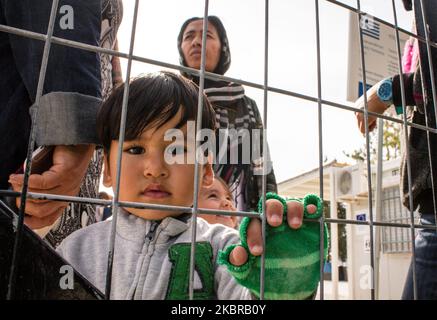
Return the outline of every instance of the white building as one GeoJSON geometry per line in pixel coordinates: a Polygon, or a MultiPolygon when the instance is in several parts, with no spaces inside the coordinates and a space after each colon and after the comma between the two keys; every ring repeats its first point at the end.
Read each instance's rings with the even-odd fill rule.
{"type": "MultiPolygon", "coordinates": [[[[376,299],[400,299],[411,257],[411,229],[402,227],[374,226],[374,253],[375,269],[379,271],[375,273],[375,287],[376,299]]],[[[328,283],[325,287],[325,299],[370,299],[371,295],[372,277],[370,258],[370,227],[366,225],[347,224],[346,228],[347,236],[347,283],[339,282],[338,275],[338,246],[330,246],[332,261],[332,283],[328,283]]],[[[367,179],[367,169],[364,163],[353,165],[344,164],[334,161],[323,166],[323,196],[326,201],[330,201],[332,218],[337,218],[337,202],[342,202],[346,208],[346,219],[353,220],[369,221],[370,216],[367,179]]],[[[376,168],[372,167],[372,184],[373,194],[372,209],[373,221],[392,223],[410,224],[410,213],[401,204],[399,192],[400,174],[399,168],[400,159],[383,162],[380,200],[376,191],[376,168]],[[381,209],[377,211],[376,204],[379,200],[381,204],[381,209]]],[[[302,197],[309,193],[320,194],[319,168],[277,184],[281,195],[296,197],[302,197]]],[[[337,224],[331,223],[331,243],[338,243],[337,224]]]]}

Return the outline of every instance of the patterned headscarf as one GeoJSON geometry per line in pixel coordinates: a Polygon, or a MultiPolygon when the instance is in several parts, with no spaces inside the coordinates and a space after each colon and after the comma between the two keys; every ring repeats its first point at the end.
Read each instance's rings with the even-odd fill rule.
{"type": "MultiPolygon", "coordinates": [[[[243,86],[236,83],[217,80],[205,79],[204,86],[204,91],[212,105],[215,111],[217,128],[224,129],[234,129],[238,132],[243,129],[247,130],[251,133],[253,129],[263,129],[262,121],[255,101],[246,96],[243,86]]],[[[221,177],[230,187],[232,191],[236,191],[235,199],[238,207],[244,210],[248,209],[252,210],[256,210],[257,201],[261,193],[261,176],[254,174],[254,164],[241,163],[231,164],[218,158],[214,168],[216,175],[221,177]],[[239,205],[240,200],[242,205],[239,205]]],[[[214,71],[214,73],[223,75],[229,69],[231,61],[231,56],[229,44],[225,28],[219,18],[215,16],[209,16],[207,20],[215,26],[219,36],[221,44],[221,52],[219,61],[214,71]]],[[[193,17],[184,22],[178,36],[178,48],[180,56],[180,65],[187,66],[181,46],[184,32],[187,27],[191,22],[204,19],[197,17],[193,17]]],[[[241,140],[227,144],[227,152],[224,156],[229,160],[231,154],[238,154],[240,160],[243,150],[241,140]]],[[[268,176],[268,180],[267,191],[276,192],[276,182],[273,173],[268,176]]],[[[182,71],[181,74],[199,84],[199,77],[182,71]]],[[[216,142],[217,148],[222,148],[220,144],[220,133],[218,133],[216,142]]],[[[221,154],[217,149],[217,155],[221,154]]],[[[262,135],[260,139],[262,144],[262,135]]]]}

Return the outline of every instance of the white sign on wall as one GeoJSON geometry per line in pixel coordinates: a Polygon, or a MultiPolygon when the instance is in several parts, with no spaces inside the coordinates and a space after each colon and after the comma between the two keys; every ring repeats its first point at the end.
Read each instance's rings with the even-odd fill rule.
{"type": "Polygon", "coordinates": [[[370,253],[370,236],[365,236],[363,239],[363,251],[366,253],[370,253]]]}
{"type": "MultiPolygon", "coordinates": [[[[357,235],[364,235],[368,233],[369,228],[367,225],[363,225],[359,224],[361,225],[355,225],[355,230],[357,235]]],[[[359,221],[367,221],[367,216],[366,212],[360,212],[356,214],[356,220],[359,221]]]]}
{"type": "MultiPolygon", "coordinates": [[[[360,23],[363,34],[364,51],[367,89],[387,77],[399,74],[398,51],[396,43],[396,36],[394,28],[392,28],[374,20],[372,16],[368,15],[362,15],[360,23]]],[[[348,65],[348,77],[347,100],[352,102],[356,101],[363,92],[363,79],[361,63],[361,54],[359,32],[357,21],[357,15],[351,11],[349,22],[349,42],[348,65]]],[[[403,52],[404,45],[408,38],[406,34],[399,32],[401,55],[403,52]]]]}

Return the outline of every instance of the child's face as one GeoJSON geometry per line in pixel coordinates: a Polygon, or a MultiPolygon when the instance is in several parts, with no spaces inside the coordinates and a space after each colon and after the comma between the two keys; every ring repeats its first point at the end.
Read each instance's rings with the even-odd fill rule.
{"type": "MultiPolygon", "coordinates": [[[[236,211],[233,200],[232,196],[219,180],[215,179],[210,187],[203,187],[200,191],[199,196],[199,200],[198,204],[199,208],[210,209],[225,210],[232,211],[236,211]]],[[[211,224],[219,223],[233,228],[236,226],[236,217],[234,216],[221,215],[203,214],[198,215],[211,224]]]]}
{"type": "MultiPolygon", "coordinates": [[[[147,203],[165,205],[184,206],[190,207],[193,203],[194,179],[195,164],[168,164],[164,158],[165,149],[173,141],[164,141],[164,136],[167,130],[172,129],[178,124],[181,116],[181,110],[177,115],[159,128],[154,127],[145,129],[142,134],[133,141],[124,141],[123,148],[121,168],[119,200],[123,201],[147,203]]],[[[118,146],[118,140],[112,140],[109,155],[105,160],[104,183],[107,187],[111,186],[115,192],[116,180],[116,170],[118,146]]],[[[175,211],[148,209],[124,208],[129,212],[135,215],[148,220],[159,220],[169,216],[177,216],[181,212],[175,211]]],[[[199,165],[199,173],[200,187],[211,185],[213,178],[213,174],[211,164],[199,165]]],[[[186,134],[186,125],[180,129],[186,134]]]]}

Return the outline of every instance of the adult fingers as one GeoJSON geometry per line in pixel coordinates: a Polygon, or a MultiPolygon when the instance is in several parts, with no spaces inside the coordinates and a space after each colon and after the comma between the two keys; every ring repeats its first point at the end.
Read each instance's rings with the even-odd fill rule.
{"type": "Polygon", "coordinates": [[[369,116],[368,119],[368,123],[369,131],[372,131],[376,126],[377,122],[377,118],[373,116],[369,116]]]}
{"type": "Polygon", "coordinates": [[[358,128],[361,133],[365,132],[364,125],[364,119],[363,114],[359,113],[356,113],[357,123],[358,128]]]}
{"type": "MultiPolygon", "coordinates": [[[[29,176],[28,185],[29,188],[43,190],[50,190],[55,188],[59,186],[62,179],[59,173],[50,170],[40,174],[32,174],[29,176]]],[[[21,188],[24,182],[24,174],[19,174],[17,175],[10,175],[9,181],[11,184],[21,188]]]]}
{"type": "Polygon", "coordinates": [[[51,202],[42,203],[26,202],[26,206],[25,210],[26,214],[37,217],[42,218],[46,216],[48,216],[56,212],[60,212],[66,208],[68,204],[68,203],[64,202],[54,201],[49,201],[51,202]]]}
{"type": "Polygon", "coordinates": [[[57,219],[61,216],[62,212],[62,210],[59,212],[55,212],[47,216],[40,218],[41,217],[31,216],[27,216],[24,218],[24,222],[29,228],[34,229],[39,229],[54,224],[57,219]]]}
{"type": "MultiPolygon", "coordinates": [[[[67,207],[68,203],[64,202],[48,200],[33,199],[27,198],[26,202],[26,206],[25,210],[27,214],[38,217],[43,217],[48,215],[56,211],[58,211],[67,207]]],[[[21,208],[21,197],[16,197],[16,204],[17,208],[21,208]]],[[[20,189],[14,191],[21,191],[21,187],[20,189]]],[[[35,192],[34,190],[30,190],[28,191],[35,192]]]]}

